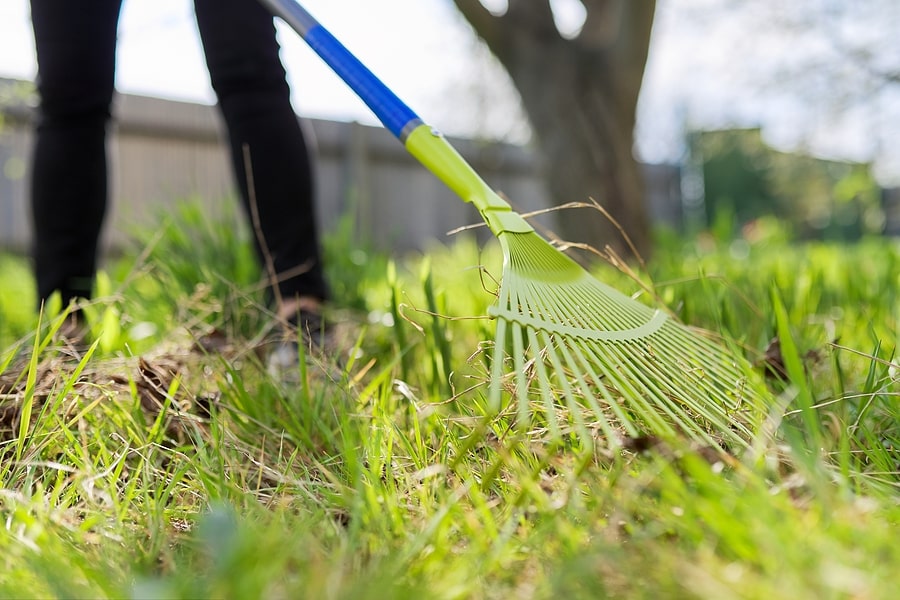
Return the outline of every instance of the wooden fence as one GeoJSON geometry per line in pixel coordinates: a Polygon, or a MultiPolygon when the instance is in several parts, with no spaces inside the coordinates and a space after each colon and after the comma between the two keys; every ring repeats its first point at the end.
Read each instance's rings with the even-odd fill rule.
{"type": "MultiPolygon", "coordinates": [[[[477,213],[413,160],[386,130],[354,123],[303,119],[315,155],[318,216],[322,230],[329,230],[343,213],[354,215],[357,234],[377,247],[396,252],[424,248],[435,240],[446,240],[448,230],[481,221],[477,213]]],[[[110,143],[112,201],[103,240],[105,249],[122,244],[133,225],[151,223],[155,215],[188,198],[206,206],[211,218],[219,218],[235,202],[233,180],[224,145],[222,127],[215,107],[130,95],[118,95],[110,143]]],[[[33,111],[26,101],[7,101],[0,108],[5,118],[0,126],[0,247],[24,249],[28,241],[27,168],[31,148],[33,111]]],[[[513,199],[517,208],[524,211],[548,207],[548,203],[534,155],[526,148],[505,144],[453,139],[453,143],[491,185],[513,199]]],[[[656,218],[676,221],[680,214],[679,170],[674,166],[647,166],[649,199],[656,218]]],[[[553,216],[544,218],[542,224],[553,228],[553,216]]]]}

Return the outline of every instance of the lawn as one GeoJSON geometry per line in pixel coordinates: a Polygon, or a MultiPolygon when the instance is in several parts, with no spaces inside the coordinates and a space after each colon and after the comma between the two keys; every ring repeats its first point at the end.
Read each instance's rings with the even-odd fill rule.
{"type": "MultiPolygon", "coordinates": [[[[900,246],[888,239],[868,239],[856,245],[789,244],[772,223],[763,222],[737,240],[664,236],[642,280],[687,323],[723,333],[741,347],[768,385],[769,418],[754,440],[754,450],[733,457],[675,439],[631,438],[621,449],[577,440],[550,442],[537,435],[509,440],[483,424],[492,323],[486,316],[499,270],[499,250],[463,238],[419,256],[389,257],[355,245],[347,223],[326,242],[342,350],[339,357],[309,357],[286,379],[267,375],[262,350],[269,315],[247,240],[232,228],[209,223],[189,207],[136,238],[133,251],[107,264],[98,282],[98,300],[88,309],[96,342],[85,355],[73,355],[52,340],[60,307],[50,306],[38,324],[24,260],[0,256],[0,597],[267,598],[895,598],[900,567],[900,412],[895,355],[900,283],[900,246]]],[[[597,276],[629,294],[640,288],[631,278],[601,264],[597,276]]]]}

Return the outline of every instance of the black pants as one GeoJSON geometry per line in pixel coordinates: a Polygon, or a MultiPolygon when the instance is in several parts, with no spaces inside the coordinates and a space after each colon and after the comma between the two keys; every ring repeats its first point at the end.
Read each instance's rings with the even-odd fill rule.
{"type": "MultiPolygon", "coordinates": [[[[43,300],[57,290],[65,303],[80,297],[89,297],[96,269],[98,240],[106,209],[107,180],[106,132],[114,90],[115,50],[121,0],[31,0],[31,13],[37,50],[40,111],[32,169],[32,206],[34,229],[34,258],[39,297],[43,300]]],[[[231,156],[245,211],[251,210],[242,147],[249,146],[255,195],[263,237],[278,274],[309,264],[309,269],[278,284],[282,296],[325,296],[313,203],[313,186],[310,157],[296,116],[292,109],[271,15],[255,0],[195,0],[195,11],[212,84],[229,134],[231,156]]]]}

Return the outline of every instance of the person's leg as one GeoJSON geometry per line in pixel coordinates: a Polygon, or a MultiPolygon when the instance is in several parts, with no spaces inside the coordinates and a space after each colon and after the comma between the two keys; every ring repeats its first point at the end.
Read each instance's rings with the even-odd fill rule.
{"type": "Polygon", "coordinates": [[[264,247],[257,242],[257,249],[264,266],[269,259],[279,277],[278,290],[285,303],[280,307],[282,315],[312,308],[327,295],[322,270],[313,195],[313,174],[307,147],[296,115],[290,103],[290,95],[279,53],[272,16],[255,0],[195,0],[196,16],[212,84],[228,130],[231,155],[245,209],[248,215],[257,210],[264,247]],[[245,145],[249,150],[253,188],[249,190],[244,153],[245,145]]]}
{"type": "Polygon", "coordinates": [[[44,300],[55,291],[60,291],[64,304],[78,297],[89,297],[96,268],[98,240],[107,202],[106,126],[109,120],[114,87],[116,33],[121,0],[92,0],[86,3],[67,0],[31,0],[31,13],[38,63],[37,88],[40,100],[31,176],[31,197],[35,272],[40,300],[44,300]]]}

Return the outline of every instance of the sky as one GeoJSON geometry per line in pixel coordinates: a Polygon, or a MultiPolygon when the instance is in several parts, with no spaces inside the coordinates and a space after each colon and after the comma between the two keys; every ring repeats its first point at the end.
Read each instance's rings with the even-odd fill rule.
{"type": "MultiPolygon", "coordinates": [[[[427,100],[429,91],[441,88],[441,70],[456,67],[453,53],[444,51],[466,33],[459,27],[446,27],[446,22],[459,19],[442,1],[393,0],[385,2],[310,0],[304,5],[339,38],[343,40],[403,96],[427,100]],[[421,61],[412,64],[410,59],[419,56],[437,57],[438,65],[430,66],[421,61]],[[414,23],[418,26],[402,27],[414,23]]],[[[175,99],[211,103],[215,101],[208,80],[190,0],[125,0],[120,21],[117,63],[117,87],[119,91],[175,99]]],[[[369,120],[369,112],[288,28],[281,26],[280,39],[297,110],[310,116],[369,120]]],[[[0,76],[31,79],[36,71],[33,41],[28,14],[28,0],[3,0],[0,4],[0,76]]]]}
{"type": "MultiPolygon", "coordinates": [[[[723,0],[660,0],[639,109],[636,148],[640,158],[649,162],[678,161],[684,153],[683,136],[686,127],[762,126],[766,141],[783,150],[799,149],[822,156],[866,161],[877,159],[876,172],[888,184],[900,183],[900,150],[893,152],[890,144],[873,143],[874,137],[900,135],[900,130],[886,131],[883,123],[866,114],[840,113],[812,110],[764,91],[741,93],[747,83],[726,50],[753,53],[758,64],[775,65],[794,42],[773,37],[760,44],[759,37],[747,32],[747,19],[737,13],[709,22],[684,9],[723,0]]],[[[503,138],[512,141],[526,141],[529,134],[507,76],[477,40],[450,0],[305,0],[304,6],[426,121],[449,134],[503,138]]],[[[125,0],[119,29],[117,88],[122,92],[213,104],[190,0],[125,0]]],[[[303,116],[377,123],[369,111],[287,27],[281,25],[279,34],[296,110],[303,116]]],[[[1,0],[0,5],[0,77],[32,79],[36,71],[27,0],[1,0]]],[[[577,0],[553,0],[560,29],[575,31],[583,14],[577,0]]],[[[482,0],[490,8],[501,10],[504,0],[482,0]]]]}

